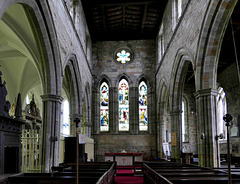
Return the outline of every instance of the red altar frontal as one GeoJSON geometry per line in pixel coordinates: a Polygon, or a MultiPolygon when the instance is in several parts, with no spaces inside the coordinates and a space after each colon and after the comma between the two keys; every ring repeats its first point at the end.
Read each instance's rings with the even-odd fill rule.
{"type": "Polygon", "coordinates": [[[105,153],[105,161],[116,161],[118,166],[131,166],[133,165],[135,161],[143,161],[143,154],[141,153],[105,153]]]}

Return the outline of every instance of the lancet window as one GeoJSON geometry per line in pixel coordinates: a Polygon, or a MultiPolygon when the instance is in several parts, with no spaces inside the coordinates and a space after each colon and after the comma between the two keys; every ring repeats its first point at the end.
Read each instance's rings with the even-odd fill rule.
{"type": "Polygon", "coordinates": [[[105,82],[103,82],[100,87],[100,131],[109,131],[109,87],[107,83],[105,82]]]}
{"type": "Polygon", "coordinates": [[[129,131],[129,87],[128,82],[124,79],[122,79],[119,83],[119,116],[119,131],[129,131]]]}
{"type": "Polygon", "coordinates": [[[146,131],[148,128],[148,123],[147,106],[147,86],[145,82],[143,80],[139,85],[139,130],[142,131],[146,131]]]}

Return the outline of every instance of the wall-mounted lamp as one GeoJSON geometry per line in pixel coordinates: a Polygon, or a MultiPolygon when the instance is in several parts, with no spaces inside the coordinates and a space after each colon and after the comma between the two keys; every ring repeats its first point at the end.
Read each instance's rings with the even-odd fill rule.
{"type": "Polygon", "coordinates": [[[205,134],[203,133],[201,133],[201,139],[205,139],[205,134]]]}

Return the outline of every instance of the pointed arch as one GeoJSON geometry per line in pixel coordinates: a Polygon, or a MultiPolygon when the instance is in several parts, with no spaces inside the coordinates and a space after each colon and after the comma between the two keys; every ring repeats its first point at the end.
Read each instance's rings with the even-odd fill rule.
{"type": "Polygon", "coordinates": [[[133,82],[129,76],[127,74],[123,73],[124,74],[120,74],[117,78],[115,85],[117,88],[120,81],[121,80],[124,78],[128,83],[130,88],[131,87],[133,86],[133,82]]]}
{"type": "Polygon", "coordinates": [[[129,89],[130,87],[129,82],[126,75],[122,75],[119,77],[118,86],[118,102],[119,120],[119,131],[129,131],[129,96],[129,89]]]}
{"type": "Polygon", "coordinates": [[[52,94],[61,95],[61,86],[59,82],[61,78],[61,71],[62,69],[60,63],[60,57],[59,53],[56,33],[51,15],[48,4],[45,0],[38,3],[33,0],[4,0],[0,2],[0,19],[6,10],[12,5],[18,3],[22,5],[28,9],[29,15],[33,15],[34,19],[37,19],[31,21],[35,24],[31,26],[34,27],[35,35],[39,35],[40,32],[41,34],[38,40],[39,41],[38,45],[40,46],[44,45],[44,47],[41,47],[42,61],[41,65],[44,70],[40,72],[44,74],[42,76],[43,86],[43,90],[45,94],[52,94]]]}
{"type": "Polygon", "coordinates": [[[158,155],[160,158],[164,156],[163,148],[163,144],[162,143],[171,141],[169,140],[168,139],[169,135],[171,132],[171,128],[170,131],[167,125],[168,123],[166,120],[170,118],[167,118],[170,113],[169,111],[168,113],[169,94],[169,89],[167,85],[166,78],[162,77],[160,81],[158,86],[159,86],[158,90],[157,99],[157,151],[158,155]]]}
{"type": "Polygon", "coordinates": [[[42,151],[41,166],[42,172],[49,172],[52,166],[58,164],[59,148],[59,144],[53,142],[49,142],[49,138],[52,137],[59,139],[60,111],[59,111],[61,104],[62,99],[60,95],[61,95],[61,81],[61,74],[62,70],[60,62],[60,56],[58,42],[54,25],[50,9],[47,0],[40,1],[30,0],[2,0],[0,3],[0,19],[3,15],[10,6],[16,3],[20,4],[24,9],[27,13],[26,14],[33,32],[34,38],[36,38],[36,45],[39,51],[40,63],[38,67],[41,78],[43,91],[43,95],[41,96],[43,101],[43,115],[42,138],[42,151]]]}
{"type": "Polygon", "coordinates": [[[171,75],[169,90],[170,97],[169,95],[170,101],[170,110],[173,111],[179,110],[181,109],[182,91],[184,83],[187,70],[190,63],[193,65],[193,69],[194,68],[193,57],[189,49],[187,48],[180,48],[176,54],[175,59],[172,70],[171,75]]]}
{"type": "Polygon", "coordinates": [[[227,0],[221,0],[219,1],[209,1],[209,3],[200,32],[196,57],[196,75],[197,77],[196,86],[196,90],[213,88],[216,89],[217,85],[217,74],[216,72],[218,64],[218,58],[220,53],[221,47],[222,42],[226,28],[232,13],[236,4],[238,0],[229,1],[227,0]]]}
{"type": "Polygon", "coordinates": [[[150,103],[151,98],[150,95],[151,97],[152,86],[150,80],[148,76],[142,74],[139,78],[138,83],[138,97],[139,95],[138,102],[138,107],[139,127],[138,126],[139,131],[148,131],[149,129],[149,113],[151,109],[151,101],[150,103]]]}
{"type": "Polygon", "coordinates": [[[175,144],[173,145],[172,146],[172,158],[179,159],[180,157],[180,150],[182,150],[182,138],[181,133],[182,129],[181,125],[182,119],[182,97],[183,93],[184,85],[189,64],[192,64],[193,60],[193,58],[191,52],[186,48],[180,48],[176,54],[171,74],[169,90],[170,107],[171,125],[171,134],[173,138],[172,139],[176,140],[175,144]]]}
{"type": "Polygon", "coordinates": [[[74,119],[74,116],[78,116],[82,114],[82,101],[83,97],[82,88],[82,84],[81,77],[77,60],[76,55],[72,53],[70,53],[66,59],[65,63],[64,61],[63,72],[63,76],[67,74],[64,72],[68,72],[68,75],[70,88],[68,90],[70,91],[68,91],[70,95],[71,113],[72,118],[74,119]]]}
{"type": "Polygon", "coordinates": [[[99,79],[99,82],[97,84],[97,88],[99,89],[101,84],[103,84],[101,83],[105,81],[109,86],[110,87],[112,87],[112,83],[108,76],[106,75],[101,75],[99,79]]]}
{"type": "Polygon", "coordinates": [[[148,87],[151,88],[152,88],[152,81],[150,77],[144,74],[140,75],[140,76],[137,81],[138,86],[139,85],[141,81],[145,81],[148,87]]]}

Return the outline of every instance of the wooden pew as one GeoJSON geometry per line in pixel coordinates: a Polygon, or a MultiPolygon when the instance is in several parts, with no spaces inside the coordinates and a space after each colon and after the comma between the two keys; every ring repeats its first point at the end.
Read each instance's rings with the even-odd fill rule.
{"type": "MultiPolygon", "coordinates": [[[[50,173],[25,173],[9,177],[8,180],[8,184],[41,184],[66,184],[75,183],[76,181],[76,171],[74,170],[75,172],[69,172],[69,165],[66,167],[62,166],[56,167],[53,168],[54,172],[50,173]]],[[[81,168],[78,173],[79,181],[79,183],[84,184],[96,184],[94,183],[103,184],[109,184],[113,183],[116,164],[115,162],[111,162],[113,163],[108,163],[108,169],[104,163],[103,166],[104,169],[101,169],[101,164],[99,163],[98,162],[95,166],[94,163],[84,165],[91,165],[85,169],[84,170],[83,164],[79,167],[81,168]]],[[[71,165],[74,166],[74,164],[71,165]]]]}
{"type": "MultiPolygon", "coordinates": [[[[168,163],[164,162],[152,163],[148,162],[144,164],[143,165],[144,179],[146,179],[147,180],[143,182],[145,183],[150,183],[155,180],[158,181],[154,183],[160,183],[167,184],[173,182],[171,183],[178,184],[189,184],[191,183],[198,184],[202,183],[207,184],[218,184],[227,183],[228,179],[228,177],[227,173],[220,170],[216,170],[195,165],[177,163],[169,162],[168,163]]],[[[233,184],[236,183],[240,183],[240,176],[234,175],[232,175],[233,184]]]]}
{"type": "MultiPolygon", "coordinates": [[[[34,175],[37,173],[25,173],[18,176],[13,176],[8,178],[8,184],[68,184],[72,183],[74,184],[76,181],[76,176],[54,176],[48,175],[50,176],[42,175],[41,174],[46,174],[41,172],[40,175],[34,175]]],[[[99,179],[99,176],[94,176],[94,175],[90,177],[88,176],[79,176],[79,182],[82,184],[92,184],[96,183],[99,179]]]]}

